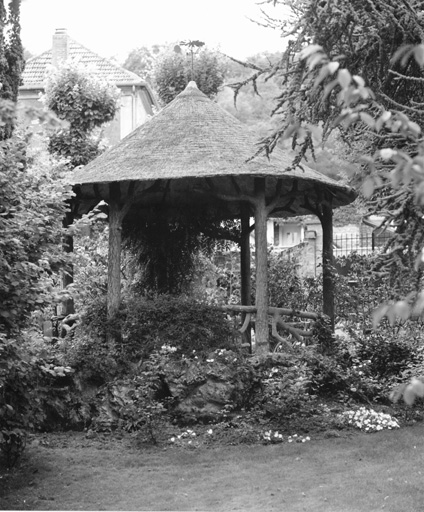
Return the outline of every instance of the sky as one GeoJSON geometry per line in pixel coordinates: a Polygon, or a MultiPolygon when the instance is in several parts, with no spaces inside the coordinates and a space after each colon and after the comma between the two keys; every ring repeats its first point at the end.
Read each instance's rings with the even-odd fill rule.
{"type": "Polygon", "coordinates": [[[150,46],[154,44],[172,43],[184,40],[203,40],[209,48],[216,48],[233,57],[242,59],[263,51],[281,51],[284,45],[278,31],[261,27],[248,19],[262,20],[261,8],[275,18],[281,18],[281,12],[270,4],[259,6],[260,0],[22,0],[21,13],[21,36],[24,47],[35,56],[51,48],[52,36],[56,28],[65,28],[71,38],[104,57],[114,57],[119,61],[123,61],[132,49],[142,46],[150,46]]]}

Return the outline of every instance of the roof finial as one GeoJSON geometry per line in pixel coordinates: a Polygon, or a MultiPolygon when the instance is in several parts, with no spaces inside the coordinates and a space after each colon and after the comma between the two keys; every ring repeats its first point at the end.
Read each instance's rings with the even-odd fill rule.
{"type": "Polygon", "coordinates": [[[198,53],[199,49],[205,45],[206,44],[202,41],[198,40],[190,40],[186,41],[181,41],[180,44],[182,46],[187,46],[191,55],[191,75],[190,77],[193,82],[194,78],[194,53],[198,53]]]}

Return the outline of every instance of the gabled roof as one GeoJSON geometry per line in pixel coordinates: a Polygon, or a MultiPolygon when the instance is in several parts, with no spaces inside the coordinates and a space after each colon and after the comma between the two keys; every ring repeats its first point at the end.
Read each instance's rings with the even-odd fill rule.
{"type": "MultiPolygon", "coordinates": [[[[137,84],[146,85],[144,81],[137,75],[123,68],[118,64],[108,59],[102,57],[93,52],[69,37],[68,55],[68,59],[72,60],[81,64],[89,69],[94,75],[113,83],[117,85],[133,85],[137,84]]],[[[38,56],[33,57],[27,61],[22,75],[23,85],[20,87],[24,89],[42,87],[48,75],[50,67],[52,64],[52,51],[51,49],[38,56]]]]}

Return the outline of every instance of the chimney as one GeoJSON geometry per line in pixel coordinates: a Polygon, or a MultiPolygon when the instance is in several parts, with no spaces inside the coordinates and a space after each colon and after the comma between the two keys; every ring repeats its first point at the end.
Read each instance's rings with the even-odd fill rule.
{"type": "Polygon", "coordinates": [[[62,28],[57,28],[53,36],[52,55],[52,62],[53,66],[57,67],[63,62],[67,60],[68,56],[69,44],[69,40],[66,29],[62,28]]]}

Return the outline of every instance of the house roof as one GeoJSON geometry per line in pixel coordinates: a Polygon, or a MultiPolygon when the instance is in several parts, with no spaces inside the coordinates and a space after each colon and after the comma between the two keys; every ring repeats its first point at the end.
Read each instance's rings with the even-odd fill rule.
{"type": "Polygon", "coordinates": [[[132,132],[119,143],[73,174],[72,181],[77,187],[80,198],[95,200],[100,196],[107,201],[108,195],[108,183],[121,182],[123,198],[130,182],[137,182],[137,191],[145,208],[158,203],[176,205],[197,203],[198,205],[215,204],[220,198],[228,205],[228,198],[233,197],[233,212],[237,215],[234,198],[250,197],[254,189],[255,178],[268,177],[266,195],[271,199],[278,193],[282,197],[274,216],[280,216],[279,208],[289,216],[309,213],[306,206],[309,201],[319,201],[319,196],[324,189],[331,192],[333,207],[351,203],[356,197],[354,190],[304,165],[293,168],[291,156],[278,149],[273,151],[269,159],[262,154],[255,156],[259,148],[257,134],[201,92],[194,82],[190,82],[184,91],[156,115],[132,132]]]}
{"type": "MultiPolygon", "coordinates": [[[[132,72],[123,68],[118,64],[108,59],[102,57],[93,52],[68,36],[68,53],[67,58],[79,63],[88,68],[94,75],[118,85],[132,85],[138,84],[147,85],[139,76],[132,72]]],[[[24,89],[33,88],[39,88],[43,86],[53,62],[53,51],[51,49],[39,55],[29,59],[26,63],[22,77],[23,85],[20,87],[24,89]]]]}

